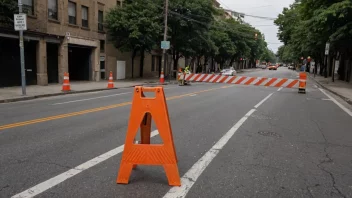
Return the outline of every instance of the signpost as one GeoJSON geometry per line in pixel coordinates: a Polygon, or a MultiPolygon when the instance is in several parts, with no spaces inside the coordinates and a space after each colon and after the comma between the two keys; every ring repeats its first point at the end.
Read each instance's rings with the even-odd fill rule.
{"type": "Polygon", "coordinates": [[[328,77],[328,73],[327,69],[328,71],[327,64],[327,57],[329,54],[330,43],[328,42],[326,43],[325,52],[324,63],[325,67],[324,76],[326,78],[328,77]]]}
{"type": "Polygon", "coordinates": [[[19,31],[19,39],[20,53],[21,71],[21,79],[22,91],[22,95],[26,95],[26,79],[25,70],[24,51],[23,32],[25,30],[27,30],[27,18],[26,14],[23,14],[22,11],[22,0],[18,0],[19,14],[14,14],[14,26],[16,31],[19,31]]]}

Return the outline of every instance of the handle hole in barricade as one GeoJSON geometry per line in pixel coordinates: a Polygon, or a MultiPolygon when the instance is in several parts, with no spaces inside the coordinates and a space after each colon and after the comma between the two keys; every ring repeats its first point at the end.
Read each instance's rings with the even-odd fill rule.
{"type": "Polygon", "coordinates": [[[141,97],[144,98],[148,98],[153,99],[151,98],[156,98],[156,93],[161,91],[161,88],[159,87],[142,87],[139,89],[134,90],[137,92],[140,92],[141,97]]]}

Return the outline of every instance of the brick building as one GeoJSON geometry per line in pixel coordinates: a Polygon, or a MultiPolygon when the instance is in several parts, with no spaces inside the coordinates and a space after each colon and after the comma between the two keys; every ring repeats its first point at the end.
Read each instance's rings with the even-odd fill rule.
{"type": "MultiPolygon", "coordinates": [[[[106,78],[109,71],[114,71],[114,78],[128,78],[132,76],[131,59],[130,53],[120,53],[107,39],[107,35],[103,25],[104,17],[111,7],[118,6],[123,6],[123,1],[109,0],[22,0],[24,10],[27,14],[27,31],[24,32],[26,75],[27,84],[47,85],[50,83],[61,83],[63,78],[64,72],[69,72],[71,81],[99,81],[106,78]]],[[[20,85],[20,70],[18,33],[11,29],[0,27],[0,87],[20,85]]],[[[140,57],[135,57],[134,77],[141,76],[141,72],[146,76],[156,76],[159,74],[161,57],[159,53],[152,53],[145,56],[145,65],[142,72],[139,66],[140,57]]]]}

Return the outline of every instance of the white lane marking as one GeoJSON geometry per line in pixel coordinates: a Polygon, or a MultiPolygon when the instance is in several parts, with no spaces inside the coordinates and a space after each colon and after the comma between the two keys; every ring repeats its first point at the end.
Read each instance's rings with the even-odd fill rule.
{"type": "Polygon", "coordinates": [[[191,94],[193,95],[188,95],[190,96],[193,97],[191,96],[196,96],[196,94],[191,94]]]}
{"type": "Polygon", "coordinates": [[[60,103],[55,103],[51,105],[58,105],[72,103],[84,101],[87,101],[97,99],[110,97],[115,96],[129,94],[133,92],[124,92],[126,93],[122,93],[110,95],[97,97],[84,99],[78,100],[69,101],[60,103]]]}
{"type": "MultiPolygon", "coordinates": [[[[55,186],[76,175],[102,162],[107,160],[112,157],[124,151],[124,145],[122,145],[105,153],[88,161],[69,170],[45,181],[22,192],[11,197],[14,198],[28,198],[33,197],[55,186]]],[[[151,137],[157,136],[159,131],[155,130],[151,133],[151,137]]]]}
{"type": "Polygon", "coordinates": [[[349,115],[352,117],[352,113],[349,109],[344,106],[331,96],[325,92],[326,91],[320,88],[318,89],[323,93],[329,98],[338,106],[343,110],[349,115]]]}
{"type": "Polygon", "coordinates": [[[174,187],[169,190],[164,196],[164,198],[180,198],[185,197],[194,184],[198,178],[207,167],[217,155],[220,151],[227,143],[236,132],[239,129],[252,113],[256,111],[255,109],[251,109],[248,113],[237,122],[219,141],[207,152],[189,169],[181,179],[181,182],[182,186],[180,187],[174,187]]]}
{"type": "Polygon", "coordinates": [[[284,88],[282,87],[280,87],[277,91],[279,92],[280,91],[284,88]]]}
{"type": "Polygon", "coordinates": [[[321,99],[324,101],[333,101],[331,99],[323,98],[321,99]]]}
{"type": "MultiPolygon", "coordinates": [[[[233,136],[236,132],[244,123],[257,109],[251,109],[248,113],[237,122],[214,146],[197,161],[185,174],[181,179],[182,187],[174,187],[169,190],[164,196],[164,198],[181,198],[185,197],[192,187],[198,178],[220,151],[227,143],[233,136]]],[[[273,94],[273,93],[264,98],[260,103],[257,104],[255,108],[257,108],[273,94]]]]}
{"type": "Polygon", "coordinates": [[[270,94],[261,101],[256,105],[255,104],[254,108],[257,108],[262,104],[274,94],[272,93],[270,94]]]}

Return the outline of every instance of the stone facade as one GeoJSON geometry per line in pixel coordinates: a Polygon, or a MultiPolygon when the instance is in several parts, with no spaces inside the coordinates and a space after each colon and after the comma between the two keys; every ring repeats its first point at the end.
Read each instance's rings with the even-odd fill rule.
{"type": "MultiPolygon", "coordinates": [[[[52,58],[54,54],[47,54],[47,45],[57,44],[57,55],[57,59],[54,66],[57,76],[55,76],[56,82],[62,83],[64,73],[69,71],[70,63],[69,59],[70,47],[90,49],[90,56],[86,57],[89,61],[89,81],[100,81],[102,75],[105,80],[108,76],[108,74],[111,70],[115,79],[117,61],[125,61],[126,65],[126,78],[132,77],[132,68],[131,53],[122,53],[116,49],[112,43],[107,38],[106,31],[98,28],[99,15],[99,11],[102,11],[104,16],[112,8],[118,4],[123,5],[123,1],[109,0],[59,0],[55,1],[47,0],[33,0],[32,14],[27,14],[27,31],[24,32],[25,40],[36,42],[36,81],[38,85],[48,85],[50,76],[49,67],[52,71],[53,63],[47,60],[52,58]],[[82,21],[82,9],[88,9],[87,14],[88,20],[82,21]],[[72,4],[75,8],[75,18],[69,17],[69,12],[72,12],[72,4]],[[57,10],[52,11],[53,2],[57,2],[56,6],[57,10]],[[101,60],[105,66],[100,66],[101,60]],[[100,74],[105,71],[105,76],[100,74]],[[101,48],[102,43],[104,48],[101,48]]],[[[158,76],[158,71],[151,69],[153,55],[160,55],[160,53],[145,53],[143,73],[143,77],[154,77],[158,76]]],[[[137,55],[134,61],[134,77],[140,77],[140,56],[137,55]]],[[[18,33],[13,31],[7,31],[6,34],[1,32],[0,26],[0,36],[11,38],[18,38],[18,33]]]]}

